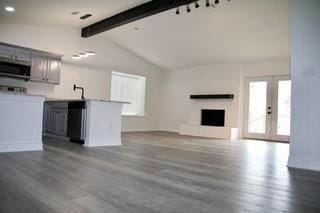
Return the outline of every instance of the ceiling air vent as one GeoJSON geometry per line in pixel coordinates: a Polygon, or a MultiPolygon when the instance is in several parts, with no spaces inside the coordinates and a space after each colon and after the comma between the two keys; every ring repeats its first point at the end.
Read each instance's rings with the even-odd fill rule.
{"type": "Polygon", "coordinates": [[[79,18],[83,20],[88,18],[92,16],[92,14],[87,14],[82,16],[79,18]]]}

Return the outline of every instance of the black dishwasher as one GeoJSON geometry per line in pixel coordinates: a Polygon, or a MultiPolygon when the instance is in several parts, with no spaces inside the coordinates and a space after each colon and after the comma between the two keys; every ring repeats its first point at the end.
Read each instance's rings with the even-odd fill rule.
{"type": "Polygon", "coordinates": [[[84,144],[85,137],[86,123],[86,102],[84,101],[71,101],[69,102],[68,103],[68,118],[67,135],[69,138],[71,142],[80,143],[80,144],[84,144]]]}

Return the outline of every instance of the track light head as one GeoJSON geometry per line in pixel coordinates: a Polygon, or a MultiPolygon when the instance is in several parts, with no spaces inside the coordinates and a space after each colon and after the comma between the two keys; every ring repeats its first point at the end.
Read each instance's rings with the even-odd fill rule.
{"type": "Polygon", "coordinates": [[[179,15],[180,13],[179,7],[177,7],[176,11],[176,15],[179,15]]]}
{"type": "Polygon", "coordinates": [[[195,8],[199,8],[200,5],[199,5],[198,1],[195,1],[194,4],[195,4],[195,8]]]}
{"type": "Polygon", "coordinates": [[[210,7],[210,0],[206,0],[206,7],[210,7]]]}
{"type": "Polygon", "coordinates": [[[220,3],[219,0],[215,0],[215,4],[219,4],[220,3]]]}
{"type": "Polygon", "coordinates": [[[190,6],[188,4],[186,7],[186,10],[188,13],[191,12],[190,6]]]}

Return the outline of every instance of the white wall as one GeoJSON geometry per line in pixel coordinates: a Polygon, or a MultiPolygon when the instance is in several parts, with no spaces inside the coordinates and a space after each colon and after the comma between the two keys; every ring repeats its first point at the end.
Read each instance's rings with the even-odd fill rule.
{"type": "Polygon", "coordinates": [[[219,109],[226,109],[226,126],[240,128],[240,133],[242,128],[243,94],[244,78],[248,77],[278,75],[289,75],[290,71],[290,63],[288,59],[256,62],[240,63],[231,63],[219,64],[208,66],[194,67],[189,69],[181,70],[169,71],[165,73],[163,112],[161,128],[168,131],[178,131],[180,124],[191,124],[200,125],[200,110],[204,108],[219,109]],[[192,94],[211,94],[223,93],[231,93],[235,95],[234,100],[190,100],[189,96],[192,94]]]}
{"type": "Polygon", "coordinates": [[[27,82],[0,78],[0,84],[22,86],[26,86],[30,94],[39,94],[44,95],[50,98],[79,98],[80,94],[72,91],[72,85],[75,83],[86,88],[86,98],[101,99],[109,99],[110,95],[110,87],[111,71],[115,71],[141,75],[146,76],[147,80],[146,85],[146,112],[144,117],[123,117],[123,131],[133,131],[152,130],[159,129],[160,104],[162,95],[161,90],[163,72],[156,67],[137,56],[125,50],[108,40],[103,34],[86,39],[80,38],[80,30],[76,29],[56,27],[46,27],[22,25],[0,24],[0,41],[52,52],[64,54],[61,77],[61,85],[55,86],[41,83],[27,82]],[[71,55],[88,49],[96,51],[97,55],[81,61],[72,61],[71,55]]]}
{"type": "Polygon", "coordinates": [[[316,170],[320,171],[320,139],[319,135],[320,129],[320,12],[320,0],[291,0],[291,48],[292,61],[291,65],[292,69],[292,122],[289,166],[293,167],[316,170]]]}

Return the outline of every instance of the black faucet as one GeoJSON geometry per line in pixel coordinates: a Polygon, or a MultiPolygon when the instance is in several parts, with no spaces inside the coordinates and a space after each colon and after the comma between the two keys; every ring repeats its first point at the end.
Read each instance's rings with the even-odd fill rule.
{"type": "Polygon", "coordinates": [[[80,89],[82,92],[81,99],[85,99],[84,94],[84,88],[82,87],[77,87],[74,83],[73,88],[74,92],[76,89],[80,89]]]}

